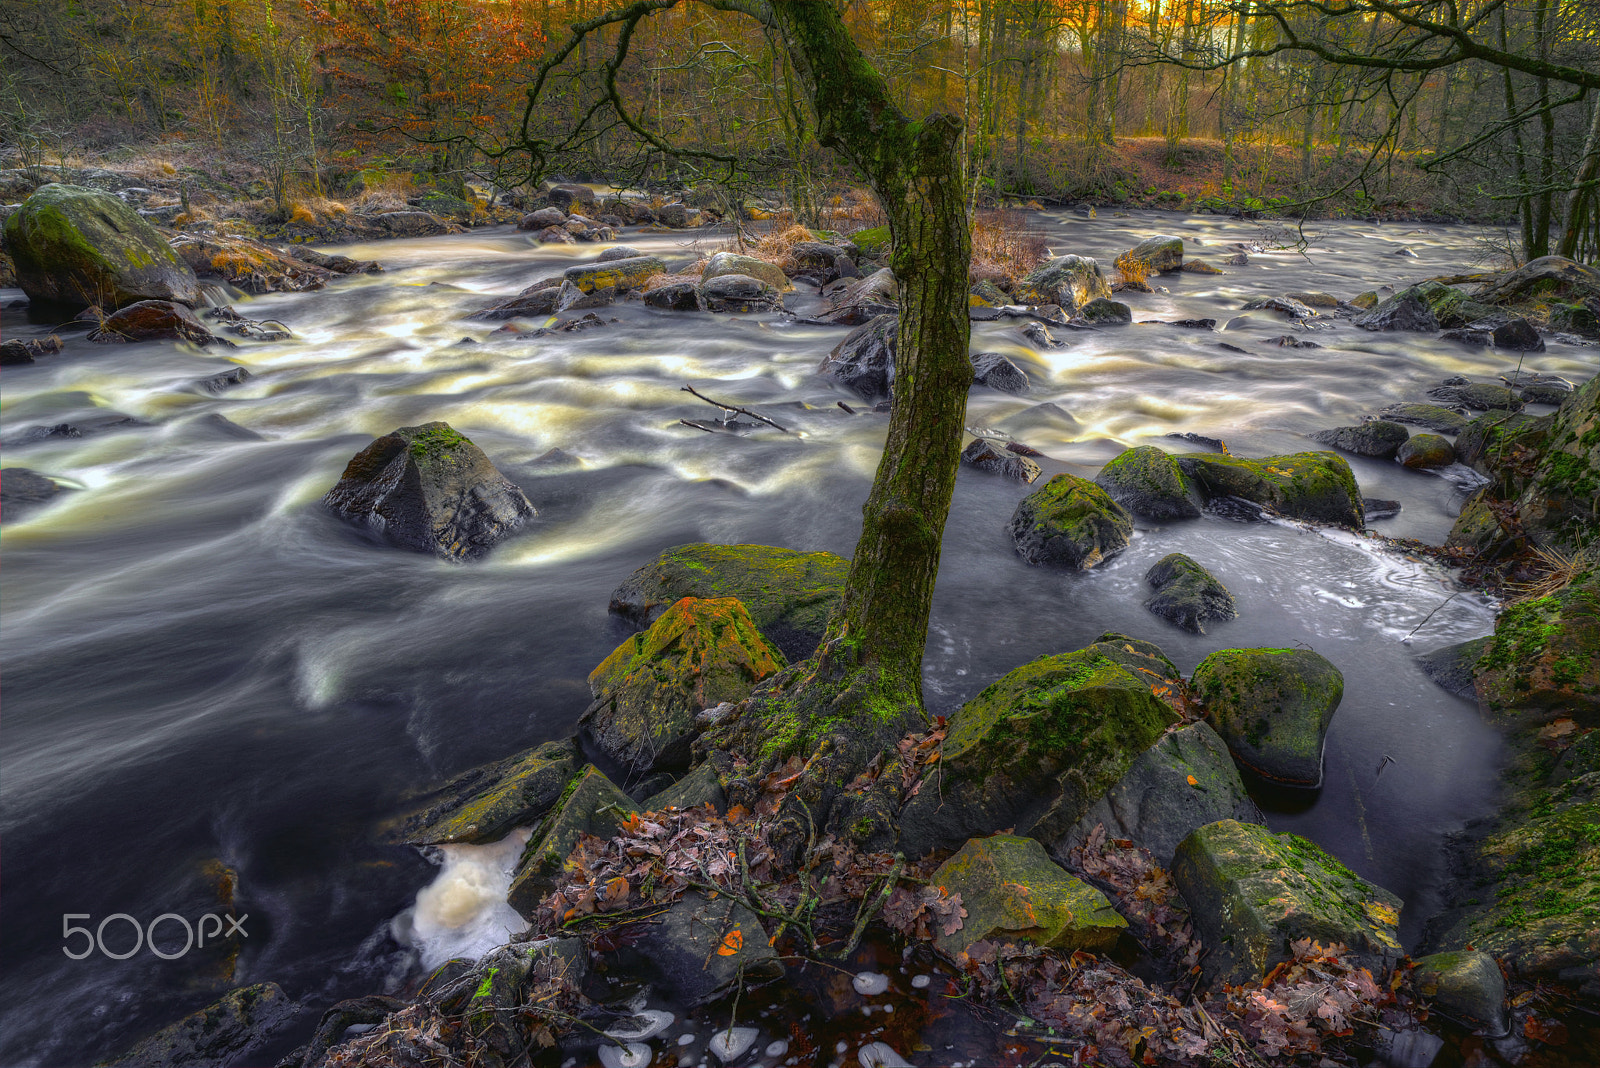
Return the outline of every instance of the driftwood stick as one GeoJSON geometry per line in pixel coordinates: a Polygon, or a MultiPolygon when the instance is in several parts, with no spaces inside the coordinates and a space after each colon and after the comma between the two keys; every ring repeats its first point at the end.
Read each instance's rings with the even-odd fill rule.
{"type": "Polygon", "coordinates": [[[746,415],[765,423],[788,434],[788,429],[768,418],[745,408],[717,401],[698,392],[692,386],[684,385],[681,389],[706,402],[727,412],[735,412],[746,415]]]}

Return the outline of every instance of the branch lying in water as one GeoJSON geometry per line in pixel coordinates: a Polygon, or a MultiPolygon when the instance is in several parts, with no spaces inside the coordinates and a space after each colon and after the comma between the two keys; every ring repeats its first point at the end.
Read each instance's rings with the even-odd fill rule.
{"type": "Polygon", "coordinates": [[[767,424],[788,434],[788,429],[768,418],[745,408],[716,401],[696,391],[692,386],[684,385],[681,389],[706,402],[720,408],[725,412],[744,414],[767,424]]]}

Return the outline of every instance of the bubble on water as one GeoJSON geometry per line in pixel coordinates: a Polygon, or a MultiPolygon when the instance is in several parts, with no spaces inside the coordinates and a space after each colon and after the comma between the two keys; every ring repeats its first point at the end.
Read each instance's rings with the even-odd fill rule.
{"type": "Polygon", "coordinates": [[[708,1043],[708,1048],[717,1058],[725,1063],[730,1062],[743,1055],[755,1042],[759,1034],[757,1028],[747,1027],[739,1027],[718,1031],[708,1043]]]}
{"type": "Polygon", "coordinates": [[[636,1011],[636,1015],[603,1032],[609,1037],[624,1043],[633,1043],[642,1042],[659,1034],[670,1026],[677,1019],[673,1013],[661,1010],[643,1009],[636,1011]]]}
{"type": "Polygon", "coordinates": [[[788,1040],[779,1039],[769,1044],[765,1049],[765,1056],[776,1058],[784,1055],[788,1049],[788,1040]]]}
{"type": "Polygon", "coordinates": [[[875,996],[883,993],[888,989],[890,982],[888,975],[869,971],[860,973],[853,978],[852,983],[856,992],[864,996],[875,996]]]}
{"type": "Polygon", "coordinates": [[[630,1043],[624,1046],[603,1046],[599,1048],[598,1054],[604,1068],[643,1068],[653,1060],[653,1052],[650,1046],[644,1043],[630,1043]]]}
{"type": "Polygon", "coordinates": [[[911,984],[914,989],[925,989],[929,987],[931,983],[931,976],[924,974],[920,974],[912,978],[911,984]]]}
{"type": "Polygon", "coordinates": [[[858,1054],[858,1060],[862,1068],[914,1068],[911,1064],[889,1045],[882,1042],[872,1042],[862,1047],[858,1054]]]}

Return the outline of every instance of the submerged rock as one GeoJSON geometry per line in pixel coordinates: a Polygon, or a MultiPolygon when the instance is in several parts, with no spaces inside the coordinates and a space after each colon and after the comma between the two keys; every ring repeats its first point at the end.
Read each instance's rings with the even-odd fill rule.
{"type": "Polygon", "coordinates": [[[1094,259],[1068,255],[1052,259],[1028,274],[1013,290],[1013,297],[1020,303],[1038,305],[1055,304],[1070,313],[1098,298],[1111,298],[1112,290],[1094,259]]]}
{"type": "Polygon", "coordinates": [[[377,439],[351,459],[339,481],[323,500],[340,517],[374,527],[396,545],[458,561],[481,555],[537,513],[521,490],[503,476],[476,445],[442,421],[401,428],[377,439]]]}
{"type": "Polygon", "coordinates": [[[1402,902],[1394,894],[1365,881],[1307,839],[1291,834],[1275,835],[1264,827],[1225,819],[1197,829],[1178,846],[1172,866],[1173,880],[1190,908],[1196,930],[1209,951],[1201,962],[1207,982],[1240,984],[1260,981],[1273,966],[1292,957],[1291,943],[1303,939],[1348,946],[1347,961],[1369,969],[1379,981],[1402,954],[1396,931],[1402,902]]]}
{"type": "Polygon", "coordinates": [[[1395,457],[1403,466],[1415,469],[1429,469],[1449,466],[1456,461],[1455,450],[1449,439],[1433,434],[1424,433],[1411,436],[1397,450],[1395,457]]]}
{"type": "Polygon", "coordinates": [[[613,837],[624,820],[639,812],[633,801],[596,768],[588,765],[566,788],[558,806],[543,821],[520,859],[507,898],[508,903],[523,917],[532,920],[544,896],[556,888],[570,870],[570,858],[582,834],[591,834],[604,840],[613,837]]]}
{"type": "Polygon", "coordinates": [[[998,353],[986,352],[976,354],[971,357],[974,373],[974,382],[1000,391],[1014,393],[1027,393],[1031,387],[1027,374],[1008,358],[998,353]]]}
{"type": "Polygon", "coordinates": [[[397,821],[386,833],[387,840],[419,845],[458,843],[479,844],[499,841],[517,827],[528,826],[544,816],[559,799],[581,766],[579,750],[571,740],[551,741],[517,755],[470,770],[437,789],[421,807],[397,821]]]}
{"type": "Polygon", "coordinates": [[[7,467],[0,471],[0,522],[12,522],[37,506],[47,503],[68,490],[51,478],[25,467],[7,467]]]}
{"type": "Polygon", "coordinates": [[[17,282],[31,300],[74,310],[94,305],[110,310],[143,300],[171,301],[193,306],[203,302],[193,270],[144,218],[117,196],[78,186],[53,183],[40,187],[4,220],[4,246],[14,264],[17,282]]]}
{"type": "Polygon", "coordinates": [[[935,935],[935,946],[948,957],[955,960],[977,941],[1022,942],[1069,951],[1101,952],[1113,946],[1128,924],[1103,893],[1054,863],[1037,840],[1000,833],[990,837],[970,839],[929,877],[930,885],[943,888],[951,897],[959,896],[966,913],[961,927],[952,933],[935,935]]]}
{"type": "Polygon", "coordinates": [[[1032,484],[1042,473],[1039,465],[1027,457],[999,447],[988,439],[976,438],[962,450],[961,462],[995,474],[1032,484]]]}
{"type": "Polygon", "coordinates": [[[1285,296],[1270,296],[1249,301],[1242,307],[1243,311],[1262,310],[1271,310],[1287,315],[1294,320],[1307,320],[1317,318],[1319,313],[1301,302],[1285,296]]]}
{"type": "Polygon", "coordinates": [[[781,653],[765,640],[743,605],[734,598],[706,599],[684,597],[662,614],[646,631],[628,638],[590,674],[588,684],[595,699],[579,720],[598,749],[631,773],[681,769],[687,765],[698,711],[723,703],[742,701],[760,681],[777,673],[787,663],[781,653]]]}
{"type": "Polygon", "coordinates": [[[1172,456],[1157,447],[1147,445],[1128,449],[1106,464],[1093,480],[1122,507],[1135,514],[1158,520],[1197,518],[1201,513],[1197,501],[1198,495],[1172,456]]]}
{"type": "Polygon", "coordinates": [[[819,374],[839,382],[868,399],[892,396],[899,325],[897,316],[883,315],[874,318],[853,330],[824,358],[818,369],[819,374]]]}
{"type": "Polygon", "coordinates": [[[611,594],[608,610],[646,628],[683,597],[738,599],[762,634],[791,661],[803,660],[814,651],[841,596],[851,562],[830,552],[804,552],[773,546],[694,543],[665,549],[657,559],[637,570],[611,594]]]}
{"type": "Polygon", "coordinates": [[[1311,650],[1271,648],[1221,650],[1210,655],[1197,666],[1190,681],[1190,693],[1204,703],[1207,717],[1239,763],[1267,779],[1293,786],[1314,787],[1321,785],[1326,731],[1343,696],[1343,674],[1330,661],[1311,650]]]}
{"type": "Polygon", "coordinates": [[[1077,314],[1087,322],[1099,325],[1126,325],[1132,322],[1132,310],[1129,305],[1106,298],[1095,298],[1079,308],[1077,314]]]}
{"type": "Polygon", "coordinates": [[[667,272],[665,264],[658,256],[640,256],[631,258],[577,265],[567,268],[562,275],[564,280],[586,293],[611,288],[621,291],[643,288],[650,278],[667,272]]]}
{"type": "Polygon", "coordinates": [[[157,340],[181,340],[204,346],[220,340],[205,327],[188,307],[182,304],[163,300],[144,300],[125,306],[105,319],[88,336],[88,340],[100,343],[124,343],[157,340]]]}
{"type": "Polygon", "coordinates": [[[1151,273],[1168,273],[1182,270],[1184,263],[1184,242],[1179,236],[1158,236],[1146,239],[1124,254],[1130,259],[1141,261],[1147,264],[1151,273]]]}
{"type": "Polygon", "coordinates": [[[1509,1032],[1509,1013],[1506,1001],[1506,983],[1498,965],[1492,956],[1479,950],[1460,950],[1430,954],[1417,960],[1411,978],[1417,992],[1430,1001],[1437,1010],[1493,1037],[1501,1037],[1509,1032]]]}
{"type": "Polygon", "coordinates": [[[1425,675],[1450,693],[1467,700],[1476,700],[1476,692],[1473,674],[1475,664],[1479,660],[1488,641],[1487,636],[1447,646],[1418,655],[1415,659],[1425,675]]]}
{"type": "Polygon", "coordinates": [[[1187,454],[1177,457],[1180,468],[1201,490],[1207,498],[1235,497],[1266,506],[1282,516],[1335,524],[1359,531],[1365,525],[1361,494],[1347,462],[1330,452],[1304,452],[1294,454],[1251,459],[1230,455],[1187,454]]]}
{"type": "Polygon", "coordinates": [[[1407,291],[1392,296],[1375,307],[1351,320],[1353,325],[1372,331],[1392,331],[1433,332],[1439,329],[1438,320],[1422,300],[1407,291]]]}
{"type": "Polygon", "coordinates": [[[1227,588],[1203,567],[1184,554],[1174,553],[1161,559],[1146,572],[1145,581],[1156,589],[1156,593],[1144,602],[1144,606],[1153,613],[1182,628],[1203,635],[1207,623],[1228,621],[1237,617],[1237,611],[1232,597],[1227,588]]]}
{"type": "Polygon", "coordinates": [[[277,984],[269,982],[232,990],[218,1001],[145,1038],[107,1064],[109,1068],[208,1068],[213,1065],[235,1064],[294,1019],[299,1007],[277,984]]]}
{"type": "Polygon", "coordinates": [[[1133,761],[1124,775],[1064,834],[1045,843],[1054,857],[1065,859],[1070,851],[1082,845],[1097,827],[1104,827],[1107,838],[1128,840],[1149,851],[1158,863],[1167,868],[1179,843],[1198,827],[1227,818],[1259,824],[1263,816],[1248,794],[1225,743],[1203,720],[1166,733],[1133,761]]]}
{"type": "Polygon", "coordinates": [[[567,220],[566,214],[559,207],[545,207],[524,215],[517,225],[518,230],[531,231],[538,231],[550,227],[563,227],[567,220]]]}
{"type": "Polygon", "coordinates": [[[514,297],[491,305],[472,316],[480,320],[496,321],[526,316],[541,318],[554,314],[565,288],[559,279],[547,279],[524,290],[514,297]]]}
{"type": "Polygon", "coordinates": [[[685,311],[704,311],[706,309],[698,284],[688,281],[667,284],[646,292],[643,299],[646,306],[668,310],[685,311]]]}
{"type": "Polygon", "coordinates": [[[1153,695],[1150,685],[1098,649],[1042,657],[1011,671],[957,710],[948,723],[942,758],[900,813],[900,847],[908,857],[919,857],[934,849],[955,847],[969,837],[1007,827],[1049,841],[1065,833],[1122,777],[1134,759],[1156,741],[1177,717],[1153,695]]]}
{"type": "Polygon", "coordinates": [[[1458,434],[1468,421],[1467,417],[1453,409],[1432,404],[1401,403],[1387,406],[1377,413],[1379,418],[1391,422],[1414,425],[1445,434],[1458,434]]]}
{"type": "Polygon", "coordinates": [[[1122,551],[1130,541],[1133,529],[1130,515],[1097,484],[1066,473],[1055,475],[1045,486],[1021,500],[1008,525],[1019,554],[1030,564],[1044,564],[1086,571],[1122,551]]]}
{"type": "Polygon", "coordinates": [[[1409,432],[1402,424],[1378,420],[1355,425],[1319,431],[1310,435],[1314,440],[1354,454],[1382,459],[1392,459],[1398,450],[1408,440],[1409,432]]]}
{"type": "Polygon", "coordinates": [[[701,299],[706,309],[713,312],[730,313],[748,313],[781,310],[783,306],[781,291],[769,283],[751,276],[736,274],[724,274],[702,282],[699,289],[701,299]]]}
{"type": "Polygon", "coordinates": [[[1469,383],[1458,385],[1444,385],[1427,390],[1430,397],[1481,411],[1519,411],[1524,405],[1511,390],[1501,385],[1489,383],[1469,383]]]}

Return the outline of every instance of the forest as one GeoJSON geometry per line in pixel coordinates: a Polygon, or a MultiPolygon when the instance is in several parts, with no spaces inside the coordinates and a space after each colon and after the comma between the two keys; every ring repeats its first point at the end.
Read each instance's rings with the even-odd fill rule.
{"type": "MultiPolygon", "coordinates": [[[[962,162],[972,204],[1013,198],[1306,215],[1432,214],[1507,224],[1521,257],[1596,249],[1600,124],[1595,95],[1600,9],[1586,0],[1337,3],[1218,0],[933,3],[887,0],[839,5],[850,32],[913,113],[949,112],[963,119],[962,162]]],[[[614,54],[615,29],[587,39],[529,108],[527,91],[568,25],[602,12],[603,3],[426,0],[6,0],[0,7],[5,66],[3,135],[24,162],[154,155],[266,179],[278,214],[348,191],[353,175],[375,168],[412,174],[458,194],[466,183],[508,192],[552,173],[579,180],[694,183],[715,178],[731,196],[778,191],[804,222],[853,177],[817,145],[813,124],[788,75],[784,51],[756,22],[703,3],[667,5],[614,54]]]]}

